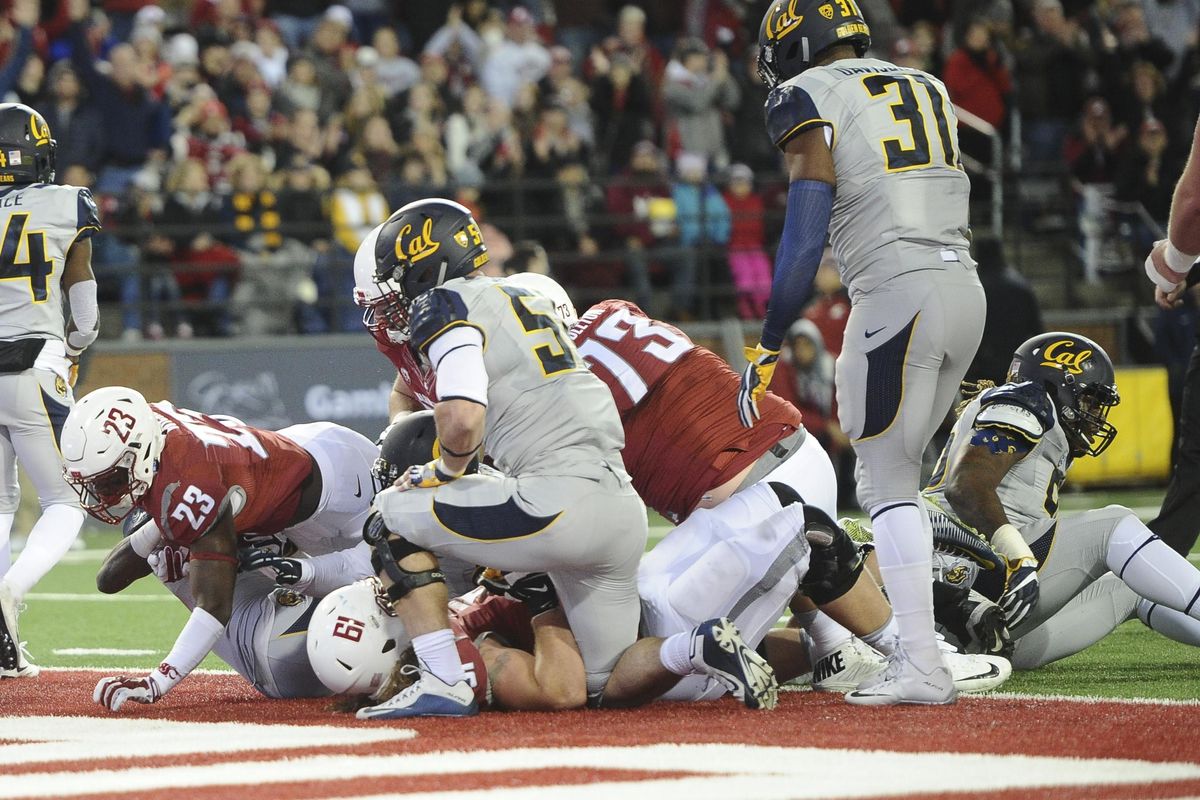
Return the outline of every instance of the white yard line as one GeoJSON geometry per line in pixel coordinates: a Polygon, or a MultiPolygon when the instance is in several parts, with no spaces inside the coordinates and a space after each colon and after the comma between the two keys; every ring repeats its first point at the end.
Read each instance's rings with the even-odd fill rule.
{"type": "Polygon", "coordinates": [[[61,656],[143,656],[154,655],[164,652],[160,650],[146,649],[89,648],[63,648],[51,650],[53,654],[61,656]]]}
{"type": "Polygon", "coordinates": [[[110,595],[97,593],[40,593],[36,592],[26,595],[25,599],[33,601],[69,602],[179,602],[172,594],[114,594],[110,595]]]}

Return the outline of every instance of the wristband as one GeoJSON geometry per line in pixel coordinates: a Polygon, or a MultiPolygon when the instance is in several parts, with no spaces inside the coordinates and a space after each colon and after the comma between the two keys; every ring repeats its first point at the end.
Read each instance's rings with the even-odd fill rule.
{"type": "Polygon", "coordinates": [[[433,469],[436,477],[443,482],[449,482],[463,476],[466,470],[466,466],[457,471],[450,469],[443,459],[440,456],[433,464],[433,469]]]}
{"type": "Polygon", "coordinates": [[[1164,249],[1164,259],[1169,267],[1175,272],[1185,276],[1190,270],[1200,255],[1190,255],[1185,253],[1180,250],[1168,239],[1164,249]]]}
{"type": "Polygon", "coordinates": [[[996,552],[1002,555],[1010,562],[1015,563],[1026,560],[1030,561],[1032,565],[1036,566],[1037,560],[1018,530],[1011,524],[1007,523],[997,528],[991,537],[991,543],[996,552]]]}

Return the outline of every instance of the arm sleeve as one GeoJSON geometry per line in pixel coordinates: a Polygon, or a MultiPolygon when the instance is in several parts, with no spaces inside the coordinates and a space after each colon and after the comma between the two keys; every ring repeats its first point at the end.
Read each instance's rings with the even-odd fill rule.
{"type": "Polygon", "coordinates": [[[428,348],[429,359],[437,377],[438,401],[456,399],[468,400],[486,406],[488,377],[483,357],[483,337],[479,329],[471,326],[457,326],[448,330],[433,341],[428,348]]]}
{"type": "Polygon", "coordinates": [[[77,331],[84,334],[91,333],[96,327],[98,319],[97,290],[97,282],[93,280],[84,280],[71,285],[68,291],[70,303],[71,317],[77,331]]]}
{"type": "Polygon", "coordinates": [[[76,214],[77,218],[75,240],[90,238],[97,232],[101,230],[101,225],[98,210],[90,189],[80,188],[77,193],[76,206],[76,214]]]}
{"type": "Polygon", "coordinates": [[[760,339],[764,348],[774,351],[780,350],[786,332],[800,315],[811,294],[811,289],[823,252],[832,209],[833,187],[821,181],[802,180],[792,182],[789,187],[784,227],[776,255],[774,277],[766,315],[760,339]]]}

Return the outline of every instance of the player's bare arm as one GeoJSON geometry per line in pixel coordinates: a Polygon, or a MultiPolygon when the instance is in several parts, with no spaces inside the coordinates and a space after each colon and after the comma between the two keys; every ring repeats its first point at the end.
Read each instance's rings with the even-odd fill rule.
{"type": "Polygon", "coordinates": [[[190,583],[197,607],[204,610],[223,625],[227,623],[232,612],[232,602],[237,569],[237,545],[231,509],[227,506],[218,515],[212,527],[191,545],[190,562],[190,583]]]}
{"type": "Polygon", "coordinates": [[[582,707],[587,701],[585,669],[580,651],[561,608],[556,608],[533,617],[534,654],[501,645],[493,636],[480,642],[480,650],[488,669],[494,706],[512,710],[563,710],[582,707]]]}
{"type": "Polygon", "coordinates": [[[439,402],[434,408],[442,461],[454,473],[461,474],[475,456],[482,442],[484,430],[486,407],[472,400],[452,399],[439,402]]]}
{"type": "Polygon", "coordinates": [[[1148,277],[1155,285],[1156,302],[1165,309],[1178,305],[1182,294],[1187,289],[1187,275],[1200,253],[1200,121],[1198,121],[1187,163],[1174,191],[1170,212],[1167,239],[1156,242],[1145,264],[1148,277]]]}
{"type": "Polygon", "coordinates": [[[96,575],[96,585],[99,592],[106,594],[119,593],[135,581],[150,574],[151,570],[147,561],[136,553],[129,538],[123,538],[107,556],[96,575]]]}
{"type": "Polygon", "coordinates": [[[948,467],[949,472],[946,496],[957,516],[966,524],[989,538],[998,529],[1009,522],[998,495],[997,490],[1004,477],[1012,467],[1024,457],[1024,452],[992,452],[987,446],[971,445],[963,449],[948,467]]]}
{"type": "Polygon", "coordinates": [[[422,406],[410,393],[408,386],[402,376],[398,374],[395,380],[388,399],[388,414],[390,422],[395,422],[401,415],[421,410],[422,406]]]}

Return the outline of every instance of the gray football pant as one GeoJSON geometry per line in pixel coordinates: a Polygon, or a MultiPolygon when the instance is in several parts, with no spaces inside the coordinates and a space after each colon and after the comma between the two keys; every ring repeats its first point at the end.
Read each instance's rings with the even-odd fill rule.
{"type": "Polygon", "coordinates": [[[37,492],[42,509],[58,503],[78,508],[78,498],[63,476],[63,468],[58,442],[62,426],[74,402],[70,387],[58,376],[49,370],[30,369],[19,373],[0,374],[0,513],[15,513],[20,499],[20,491],[17,477],[17,461],[37,492]]]}
{"type": "Polygon", "coordinates": [[[640,615],[636,572],[646,544],[647,523],[644,505],[630,484],[602,464],[578,470],[591,477],[538,475],[512,477],[494,473],[470,475],[436,488],[404,491],[386,489],[374,501],[389,529],[436,555],[507,571],[544,571],[550,575],[583,657],[590,697],[600,695],[620,655],[637,639],[640,615]]]}
{"type": "Polygon", "coordinates": [[[836,370],[837,397],[841,427],[853,443],[858,459],[858,496],[861,506],[868,511],[888,501],[914,501],[919,490],[921,464],[925,449],[949,411],[981,339],[986,311],[984,292],[974,269],[960,263],[949,263],[946,269],[917,271],[892,279],[871,291],[854,297],[836,370]]]}

